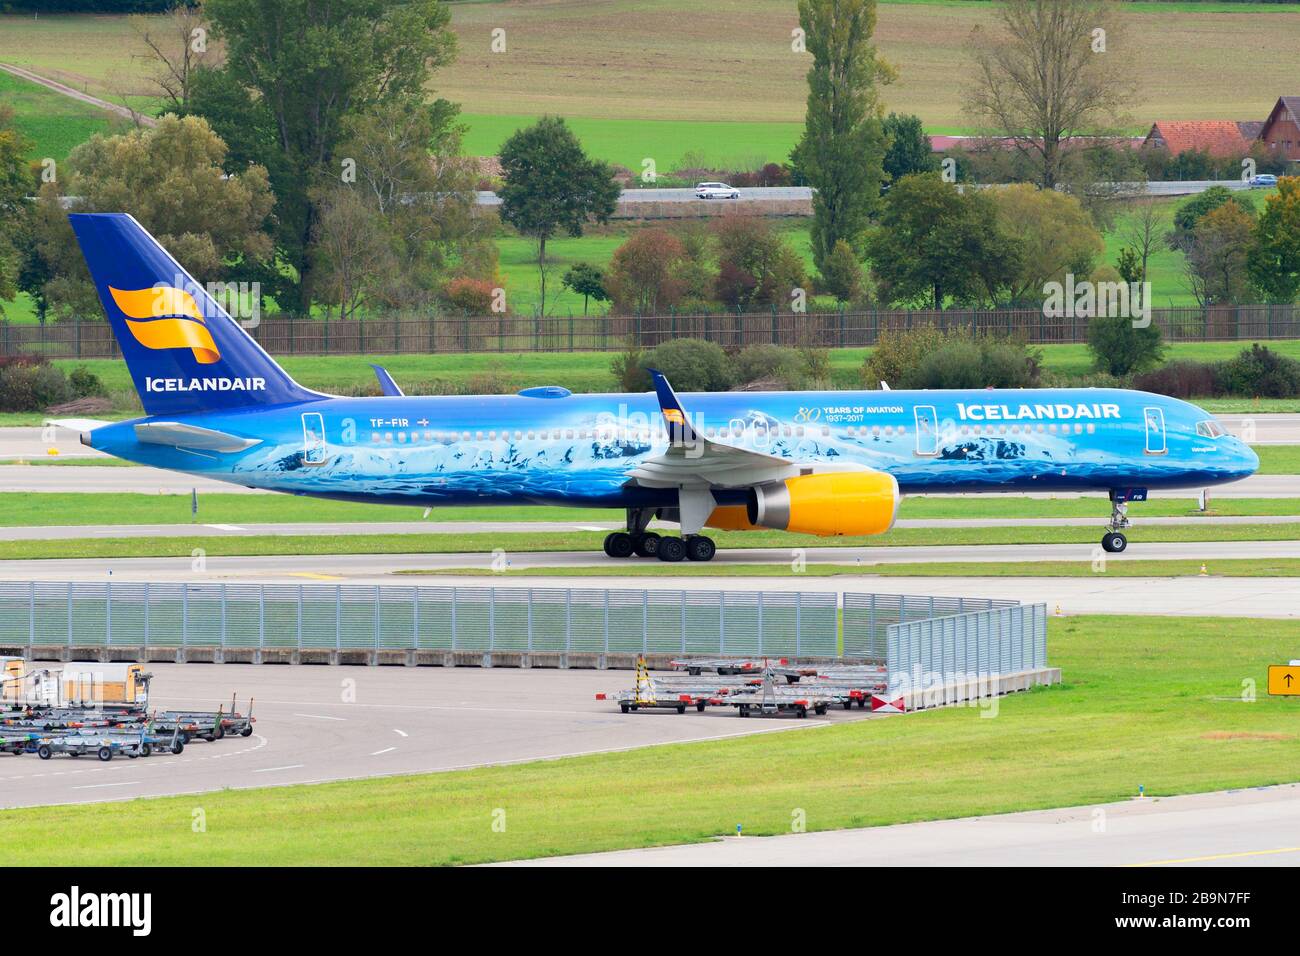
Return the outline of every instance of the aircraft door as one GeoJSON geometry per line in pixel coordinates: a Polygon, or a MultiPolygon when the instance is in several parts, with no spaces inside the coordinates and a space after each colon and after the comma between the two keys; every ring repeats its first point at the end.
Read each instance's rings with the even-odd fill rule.
{"type": "Polygon", "coordinates": [[[304,442],[303,460],[306,465],[323,465],[326,461],[326,441],[322,414],[318,413],[303,413],[302,419],[304,442]]]}
{"type": "Polygon", "coordinates": [[[1162,408],[1157,407],[1146,407],[1144,411],[1146,442],[1145,453],[1151,455],[1162,455],[1168,453],[1167,444],[1165,422],[1162,408]]]}
{"type": "Polygon", "coordinates": [[[919,405],[914,407],[914,414],[916,426],[916,455],[926,457],[936,457],[939,453],[939,447],[938,423],[935,407],[927,405],[919,405]]]}

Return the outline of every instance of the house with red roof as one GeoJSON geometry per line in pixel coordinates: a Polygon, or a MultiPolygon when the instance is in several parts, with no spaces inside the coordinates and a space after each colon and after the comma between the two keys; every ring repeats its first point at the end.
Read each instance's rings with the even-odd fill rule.
{"type": "Polygon", "coordinates": [[[1300,161],[1300,96],[1283,96],[1278,100],[1257,138],[1265,144],[1270,153],[1291,161],[1300,161]]]}
{"type": "Polygon", "coordinates": [[[1255,145],[1261,143],[1273,154],[1291,161],[1300,161],[1300,96],[1280,97],[1265,121],[1210,120],[1206,121],[1156,121],[1141,144],[1143,148],[1164,149],[1175,156],[1189,150],[1201,150],[1220,160],[1246,157],[1255,145]]]}

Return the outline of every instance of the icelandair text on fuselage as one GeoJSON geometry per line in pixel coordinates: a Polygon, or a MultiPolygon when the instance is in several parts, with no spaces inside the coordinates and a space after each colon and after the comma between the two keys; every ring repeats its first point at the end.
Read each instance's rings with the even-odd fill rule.
{"type": "Polygon", "coordinates": [[[240,378],[160,378],[146,377],[146,390],[150,392],[227,391],[256,391],[265,390],[265,379],[260,377],[240,378]]]}
{"type": "Polygon", "coordinates": [[[1050,404],[990,405],[972,405],[956,403],[961,420],[982,421],[1019,421],[1095,419],[1117,419],[1121,417],[1119,406],[1115,404],[1074,404],[1062,403],[1050,404]]]}

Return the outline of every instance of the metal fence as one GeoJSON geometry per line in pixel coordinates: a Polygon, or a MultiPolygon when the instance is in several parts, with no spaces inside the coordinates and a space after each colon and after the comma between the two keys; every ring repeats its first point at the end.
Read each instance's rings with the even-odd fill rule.
{"type": "MultiPolygon", "coordinates": [[[[772,311],[737,313],[624,316],[471,316],[438,314],[337,320],[266,316],[250,332],[269,353],[282,355],[409,353],[426,354],[609,351],[623,350],[630,343],[645,349],[679,337],[703,338],[729,349],[767,343],[790,346],[806,344],[829,348],[875,346],[881,332],[931,324],[944,328],[1018,335],[1035,344],[1085,343],[1089,321],[1086,317],[1048,318],[1040,308],[985,310],[887,310],[792,313],[772,311]]],[[[1152,309],[1152,320],[1170,341],[1242,341],[1300,338],[1300,306],[1287,304],[1152,309]]],[[[77,320],[37,325],[0,322],[0,355],[41,354],[51,357],[114,358],[121,353],[104,320],[77,320]]]]}
{"type": "Polygon", "coordinates": [[[17,582],[0,584],[0,647],[49,646],[86,647],[207,647],[272,649],[530,651],[616,653],[835,656],[838,652],[837,595],[832,593],[614,590],[393,586],[17,582]]]}
{"type": "Polygon", "coordinates": [[[1007,674],[1047,667],[1047,610],[1045,604],[1025,605],[1014,604],[985,610],[910,621],[888,627],[886,659],[891,687],[906,681],[915,687],[981,675],[1007,674]]]}
{"type": "Polygon", "coordinates": [[[992,666],[996,673],[1045,665],[1045,609],[1002,600],[821,592],[759,592],[452,587],[446,586],[273,585],[209,583],[106,583],[0,582],[0,649],[64,648],[226,648],[231,649],[504,651],[849,658],[875,660],[905,670],[919,664],[926,672],[992,666]]]}

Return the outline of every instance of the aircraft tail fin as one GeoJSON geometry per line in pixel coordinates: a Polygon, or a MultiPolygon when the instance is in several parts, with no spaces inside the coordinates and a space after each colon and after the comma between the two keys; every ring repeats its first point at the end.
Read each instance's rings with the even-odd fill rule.
{"type": "Polygon", "coordinates": [[[322,397],[296,383],[178,262],[131,215],[119,213],[71,214],[70,219],[109,322],[130,371],[145,410],[151,416],[225,410],[251,406],[292,404],[322,397]]]}

